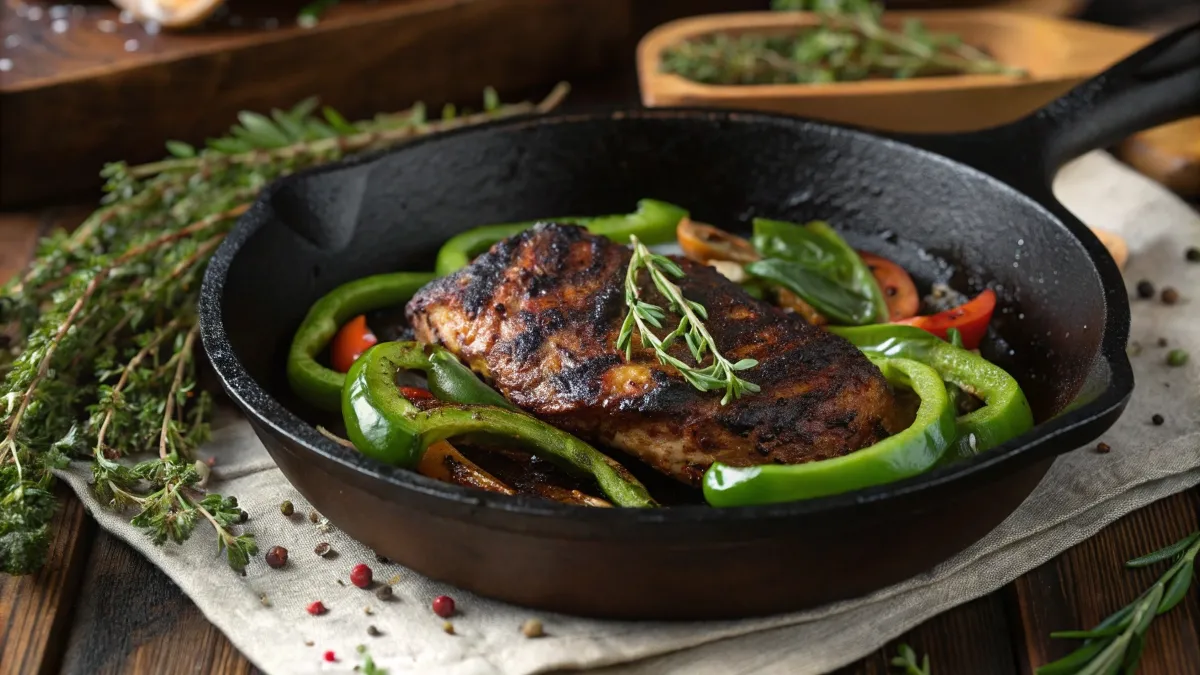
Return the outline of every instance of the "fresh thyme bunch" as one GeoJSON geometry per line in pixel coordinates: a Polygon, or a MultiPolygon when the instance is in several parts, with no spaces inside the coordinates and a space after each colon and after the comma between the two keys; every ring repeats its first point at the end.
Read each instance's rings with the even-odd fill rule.
{"type": "Polygon", "coordinates": [[[542,103],[501,105],[494,91],[485,91],[484,112],[460,116],[448,105],[439,120],[427,120],[424,105],[353,124],[328,107],[316,115],[316,100],[307,100],[288,111],[275,110],[268,116],[245,111],[227,136],[209,141],[205,149],[168,141],[169,159],[136,167],[114,162],[103,169],[106,193],[102,206],[72,233],[58,232],[44,240],[31,267],[0,293],[0,456],[0,568],[11,574],[32,573],[44,563],[56,502],[50,490],[53,469],[64,468],[71,458],[91,458],[96,497],[115,509],[137,508],[133,521],[158,543],[187,540],[198,522],[208,521],[234,569],[242,570],[257,549],[252,535],[234,532],[244,517],[235,499],[205,492],[206,465],[196,462],[192,453],[208,437],[212,398],[197,387],[198,333],[196,306],[201,276],[212,253],[264,185],[294,171],[338,159],[348,153],[384,148],[418,136],[503,116],[549,110],[566,95],[562,84],[542,103]],[[117,460],[146,453],[152,457],[132,465],[117,460]]]}
{"type": "Polygon", "coordinates": [[[738,35],[718,33],[686,41],[664,51],[661,69],[701,83],[723,85],[784,84],[810,84],[882,78],[904,79],[915,77],[956,74],[1021,74],[1019,70],[997,62],[978,49],[963,43],[957,35],[928,32],[920,21],[906,20],[901,30],[892,30],[882,24],[883,6],[870,0],[776,0],[774,8],[788,10],[801,9],[818,12],[822,24],[784,35],[753,33],[738,35]]]}

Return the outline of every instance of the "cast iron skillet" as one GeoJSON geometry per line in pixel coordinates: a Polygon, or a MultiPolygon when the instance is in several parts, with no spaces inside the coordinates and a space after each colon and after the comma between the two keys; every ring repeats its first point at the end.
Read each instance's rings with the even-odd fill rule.
{"type": "Polygon", "coordinates": [[[268,187],[220,248],[205,277],[201,303],[203,342],[221,380],[291,483],[339,528],[383,554],[424,574],[490,597],[538,608],[599,617],[696,619],[767,614],[857,596],[920,573],[981,538],[1019,505],[1040,481],[1055,456],[1092,441],[1119,417],[1134,385],[1125,350],[1130,313],[1123,278],[1101,244],[1051,196],[1049,180],[1063,161],[1143,128],[1200,112],[1200,25],[1164,38],[1022,122],[973,134],[889,139],[841,127],[777,115],[705,110],[640,110],[505,120],[420,141],[397,150],[295,175],[268,187]],[[313,301],[344,282],[377,272],[432,269],[435,251],[447,237],[472,226],[570,213],[610,213],[630,210],[641,196],[684,204],[699,220],[743,229],[755,214],[795,221],[822,218],[833,222],[855,246],[894,258],[924,283],[947,278],[961,291],[993,287],[1002,298],[986,353],[1020,378],[1040,424],[1029,433],[968,461],[906,481],[829,498],[773,506],[719,510],[698,505],[649,510],[578,508],[463,489],[373,462],[324,438],[311,426],[316,417],[290,394],[284,376],[285,355],[293,332],[313,301]]]}

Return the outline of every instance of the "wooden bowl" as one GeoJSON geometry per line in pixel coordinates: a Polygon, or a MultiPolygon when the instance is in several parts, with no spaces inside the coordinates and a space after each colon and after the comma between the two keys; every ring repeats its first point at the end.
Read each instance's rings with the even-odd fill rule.
{"type": "Polygon", "coordinates": [[[637,58],[642,101],[648,107],[701,106],[773,111],[888,131],[917,133],[967,131],[998,125],[1023,117],[1151,41],[1150,34],[1036,15],[990,10],[966,11],[888,12],[884,22],[897,25],[910,17],[921,20],[931,31],[958,33],[969,44],[981,48],[1005,64],[1026,70],[1027,76],[985,75],[938,76],[903,80],[874,80],[816,85],[752,85],[720,86],[701,84],[659,70],[662,52],[681,41],[716,32],[757,32],[782,33],[820,23],[816,14],[797,12],[756,12],[698,16],[666,23],[647,34],[639,44],[637,58]]]}

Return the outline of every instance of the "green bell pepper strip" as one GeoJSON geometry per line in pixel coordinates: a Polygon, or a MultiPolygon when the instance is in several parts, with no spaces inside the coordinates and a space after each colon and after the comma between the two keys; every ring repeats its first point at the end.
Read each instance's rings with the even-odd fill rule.
{"type": "Polygon", "coordinates": [[[594,234],[607,237],[622,244],[628,243],[630,235],[636,235],[640,241],[649,245],[664,243],[674,240],[677,225],[689,212],[673,204],[651,199],[641,199],[635,213],[590,217],[562,217],[515,223],[483,226],[468,230],[448,240],[439,251],[435,268],[439,276],[448,275],[468,265],[473,258],[485,252],[496,243],[532,227],[535,223],[547,220],[560,223],[582,225],[594,234]]]}
{"type": "Polygon", "coordinates": [[[909,359],[870,357],[893,385],[910,387],[920,398],[920,404],[913,422],[908,428],[863,449],[835,458],[791,465],[763,465],[736,467],[715,463],[704,474],[703,491],[708,504],[718,507],[757,505],[800,500],[831,495],[891,482],[919,474],[935,466],[954,440],[955,428],[954,411],[942,380],[933,368],[909,359]]]}
{"type": "Polygon", "coordinates": [[[957,418],[958,431],[954,451],[947,459],[968,457],[998,445],[1033,428],[1032,410],[1017,381],[1001,368],[972,352],[952,345],[917,327],[898,325],[872,325],[857,327],[829,327],[830,331],[846,339],[867,354],[914,359],[932,367],[946,381],[983,400],[985,406],[957,418]]]}
{"type": "Polygon", "coordinates": [[[365,312],[401,304],[412,298],[416,291],[434,279],[434,274],[426,272],[401,272],[367,277],[346,283],[323,297],[312,306],[293,338],[287,361],[287,376],[290,387],[300,398],[321,410],[335,413],[341,409],[341,392],[346,376],[319,363],[315,358],[330,342],[342,325],[354,317],[365,312]]]}
{"type": "Polygon", "coordinates": [[[515,409],[459,363],[460,372],[446,368],[453,357],[440,348],[413,342],[391,342],[374,345],[358,358],[347,374],[341,401],[343,418],[349,439],[360,452],[382,462],[408,468],[415,467],[428,446],[438,441],[466,435],[482,435],[517,442],[544,459],[555,462],[570,470],[592,476],[611,503],[626,507],[652,507],[657,505],[644,486],[621,466],[586,443],[567,433],[515,409]],[[425,410],[420,409],[404,397],[394,382],[399,370],[420,370],[428,374],[431,392],[443,402],[457,395],[460,400],[425,410]],[[478,386],[490,390],[504,405],[479,394],[478,386]],[[467,402],[463,398],[490,399],[485,401],[467,402]],[[439,365],[437,354],[444,354],[439,365]]]}

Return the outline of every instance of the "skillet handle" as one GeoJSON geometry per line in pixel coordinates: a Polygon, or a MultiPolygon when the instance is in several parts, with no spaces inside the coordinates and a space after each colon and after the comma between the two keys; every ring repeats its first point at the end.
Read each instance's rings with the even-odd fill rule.
{"type": "Polygon", "coordinates": [[[917,144],[972,165],[1032,194],[1047,194],[1054,175],[1063,164],[1091,150],[1106,147],[1136,132],[1200,113],[1200,21],[1162,37],[1027,117],[1009,124],[962,135],[912,139],[917,144]]]}

